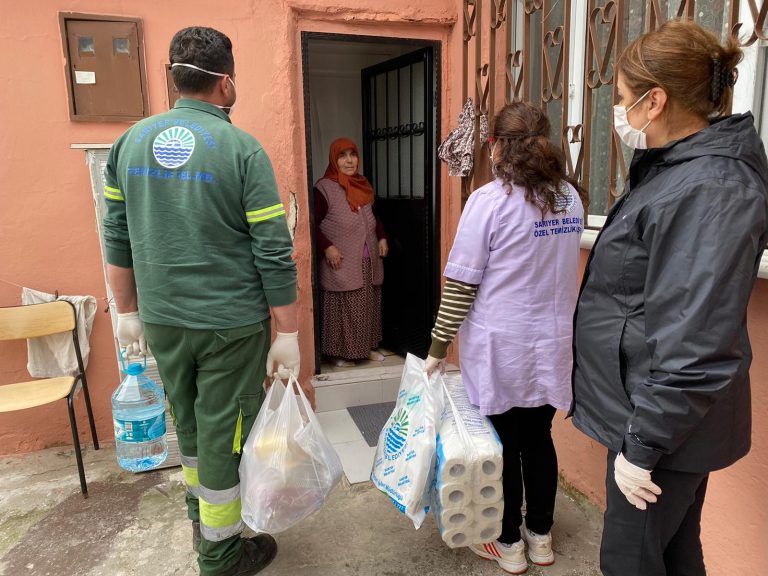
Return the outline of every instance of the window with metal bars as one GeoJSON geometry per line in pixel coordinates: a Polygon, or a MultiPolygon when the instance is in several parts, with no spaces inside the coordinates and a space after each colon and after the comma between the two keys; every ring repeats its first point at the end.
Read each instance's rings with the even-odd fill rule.
{"type": "MultiPolygon", "coordinates": [[[[472,98],[475,105],[475,171],[463,180],[465,194],[486,182],[491,177],[486,167],[488,150],[479,139],[479,117],[486,112],[490,116],[505,103],[520,100],[532,102],[546,110],[552,125],[552,138],[564,149],[569,173],[577,177],[588,191],[590,198],[588,227],[600,227],[610,207],[623,190],[631,151],[622,144],[612,129],[612,108],[616,100],[613,64],[623,48],[636,37],[672,18],[690,18],[724,37],[730,33],[737,33],[745,47],[766,44],[765,24],[768,19],[768,0],[473,0],[463,0],[463,23],[464,39],[463,96],[472,98]]],[[[751,108],[753,100],[765,110],[763,119],[768,118],[768,93],[763,87],[765,79],[757,80],[757,48],[748,53],[734,99],[735,112],[751,108]]],[[[768,134],[768,120],[763,120],[763,134],[768,134]]]]}

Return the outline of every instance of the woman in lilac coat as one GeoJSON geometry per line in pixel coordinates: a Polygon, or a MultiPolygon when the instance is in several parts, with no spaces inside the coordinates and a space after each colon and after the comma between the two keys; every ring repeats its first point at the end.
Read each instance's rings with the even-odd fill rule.
{"type": "Polygon", "coordinates": [[[507,573],[520,574],[527,570],[526,549],[533,564],[548,565],[554,562],[551,539],[558,470],[550,426],[557,409],[568,410],[571,401],[572,323],[578,288],[580,237],[584,223],[584,210],[577,187],[566,174],[562,152],[550,141],[550,123],[542,111],[524,102],[506,105],[494,119],[491,159],[495,180],[473,192],[465,205],[445,271],[446,281],[427,363],[428,373],[442,365],[447,348],[460,326],[460,365],[469,400],[491,419],[503,445],[504,516],[499,540],[469,547],[479,556],[496,561],[507,573]],[[527,504],[524,528],[522,524],[523,485],[527,504]]]}

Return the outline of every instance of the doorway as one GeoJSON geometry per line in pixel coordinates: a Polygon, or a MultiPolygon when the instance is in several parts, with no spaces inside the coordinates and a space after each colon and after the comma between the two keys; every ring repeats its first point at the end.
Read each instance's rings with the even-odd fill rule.
{"type": "MultiPolygon", "coordinates": [[[[357,143],[360,154],[360,171],[371,183],[375,192],[374,210],[388,238],[389,253],[384,260],[384,282],[382,288],[382,341],[380,345],[388,365],[398,362],[409,352],[425,358],[439,299],[439,183],[436,148],[440,104],[439,76],[440,42],[408,39],[302,32],[302,45],[308,197],[314,259],[312,272],[315,319],[315,373],[344,370],[323,362],[321,355],[320,289],[317,280],[317,255],[313,186],[325,173],[330,143],[338,137],[349,137],[357,143]]],[[[355,368],[379,365],[365,362],[355,368]]]]}

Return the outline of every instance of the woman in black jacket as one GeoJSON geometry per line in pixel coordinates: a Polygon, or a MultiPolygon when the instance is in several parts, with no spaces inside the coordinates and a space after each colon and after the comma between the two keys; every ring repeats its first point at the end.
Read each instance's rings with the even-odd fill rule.
{"type": "Polygon", "coordinates": [[[734,37],[723,47],[716,36],[692,22],[670,22],[630,43],[617,62],[617,86],[621,105],[614,107],[615,130],[625,143],[635,149],[625,192],[613,207],[593,249],[584,276],[574,323],[573,420],[576,427],[608,448],[607,505],[600,563],[604,576],[705,575],[700,536],[701,513],[709,472],[731,465],[749,451],[751,428],[749,373],[751,359],[746,310],[766,240],[768,224],[768,163],[751,114],[728,115],[741,52],[734,37]]]}

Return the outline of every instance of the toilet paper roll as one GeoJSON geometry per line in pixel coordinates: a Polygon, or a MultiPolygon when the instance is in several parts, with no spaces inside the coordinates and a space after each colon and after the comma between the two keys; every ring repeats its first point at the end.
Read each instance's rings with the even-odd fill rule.
{"type": "Polygon", "coordinates": [[[446,509],[455,508],[469,505],[472,497],[472,490],[468,485],[455,483],[446,483],[437,486],[438,496],[441,508],[446,509]]]}
{"type": "Polygon", "coordinates": [[[460,375],[454,375],[445,378],[446,388],[453,403],[447,404],[441,416],[441,422],[437,439],[437,474],[438,482],[451,483],[463,483],[470,485],[498,480],[502,477],[503,459],[502,455],[503,449],[495,430],[487,417],[480,414],[478,407],[473,405],[469,400],[460,375]]]}
{"type": "Polygon", "coordinates": [[[499,454],[485,454],[484,456],[478,464],[479,473],[482,481],[494,480],[498,480],[501,478],[503,469],[503,457],[499,454]]]}
{"type": "Polygon", "coordinates": [[[474,517],[474,510],[470,507],[461,507],[457,508],[440,509],[438,521],[441,529],[458,529],[463,528],[467,531],[472,524],[474,517]]]}
{"type": "Polygon", "coordinates": [[[503,495],[503,490],[501,481],[493,481],[479,484],[473,489],[472,496],[472,501],[476,504],[489,504],[499,501],[503,495]]]}
{"type": "Polygon", "coordinates": [[[480,523],[476,524],[472,538],[474,544],[485,543],[497,540],[501,534],[502,530],[502,525],[500,521],[493,523],[480,523]]]}
{"type": "Polygon", "coordinates": [[[471,545],[474,537],[474,533],[471,529],[448,529],[440,533],[444,542],[451,548],[456,548],[471,545]]]}
{"type": "Polygon", "coordinates": [[[473,505],[473,518],[479,523],[483,523],[500,522],[503,517],[503,512],[504,508],[503,501],[500,501],[485,505],[473,505]]]}
{"type": "Polygon", "coordinates": [[[438,456],[438,465],[437,469],[438,479],[438,483],[466,483],[471,477],[471,466],[469,466],[466,458],[462,455],[455,455],[441,460],[438,456]]]}

